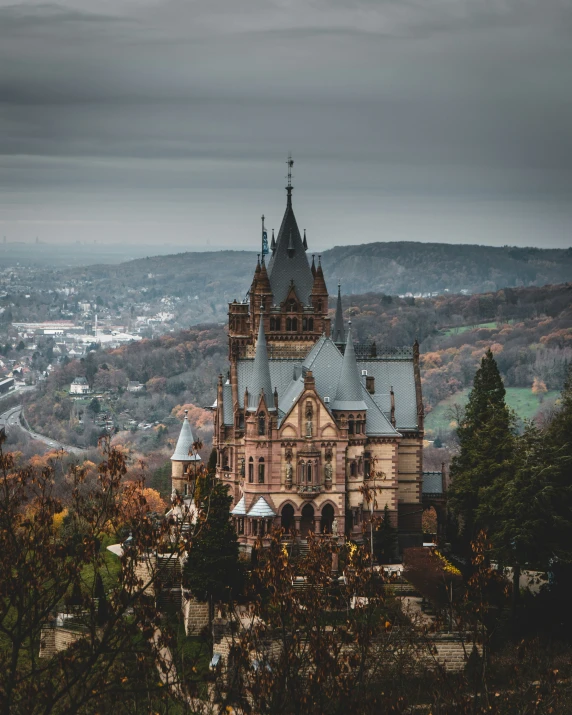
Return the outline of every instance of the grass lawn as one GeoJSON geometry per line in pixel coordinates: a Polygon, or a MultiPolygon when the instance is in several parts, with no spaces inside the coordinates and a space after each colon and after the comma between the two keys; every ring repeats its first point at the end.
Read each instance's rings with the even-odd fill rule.
{"type": "Polygon", "coordinates": [[[495,329],[501,325],[495,321],[489,322],[472,325],[460,326],[453,327],[448,329],[444,329],[440,332],[444,337],[449,337],[453,335],[458,335],[470,331],[483,328],[495,329]]]}
{"type": "MultiPolygon", "coordinates": [[[[445,433],[451,430],[451,417],[448,413],[451,407],[457,403],[462,405],[466,404],[470,390],[468,388],[440,402],[425,418],[425,426],[428,436],[436,436],[441,432],[445,433]]],[[[539,397],[533,394],[530,388],[506,388],[506,401],[509,407],[514,410],[517,415],[521,420],[532,419],[541,406],[539,397]]],[[[544,396],[545,400],[558,397],[559,391],[548,391],[544,396]]]]}

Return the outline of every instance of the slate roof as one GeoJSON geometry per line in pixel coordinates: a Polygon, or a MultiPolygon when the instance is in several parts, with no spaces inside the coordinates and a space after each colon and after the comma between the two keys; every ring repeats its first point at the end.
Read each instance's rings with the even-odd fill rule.
{"type": "Polygon", "coordinates": [[[275,305],[280,305],[286,298],[293,280],[297,297],[305,305],[309,305],[313,282],[313,276],[308,261],[292,207],[291,197],[289,195],[285,212],[276,242],[276,247],[270,259],[267,269],[275,305]]]}
{"type": "Polygon", "coordinates": [[[332,405],[332,409],[337,410],[350,410],[354,411],[367,409],[362,394],[363,388],[360,379],[350,327],[348,331],[347,342],[344,354],[334,403],[332,405]]]}
{"type": "Polygon", "coordinates": [[[267,518],[276,516],[276,513],[272,509],[264,498],[260,497],[253,506],[249,509],[248,516],[250,517],[267,518]]]}
{"type": "Polygon", "coordinates": [[[171,458],[174,461],[201,461],[200,455],[189,456],[189,451],[195,441],[192,432],[186,413],[184,419],[175,450],[171,458]]]}
{"type": "Polygon", "coordinates": [[[249,398],[248,411],[255,411],[258,407],[262,389],[264,393],[266,405],[270,411],[275,409],[267,349],[262,317],[260,318],[259,329],[253,368],[249,383],[247,385],[249,392],[249,398]]]}
{"type": "MultiPolygon", "coordinates": [[[[363,404],[362,410],[366,410],[366,433],[372,436],[394,435],[403,430],[417,429],[417,414],[413,364],[412,360],[398,360],[373,359],[357,362],[357,372],[363,404]],[[370,395],[365,388],[365,377],[361,377],[361,369],[366,369],[369,375],[375,376],[375,395],[370,395]],[[395,393],[396,411],[396,429],[391,425],[390,418],[391,403],[389,391],[392,385],[395,393]]],[[[304,388],[304,372],[312,370],[317,392],[322,399],[329,397],[331,402],[326,406],[331,409],[334,403],[343,361],[341,352],[330,338],[322,336],[311,349],[303,362],[291,359],[268,360],[272,389],[277,388],[279,397],[278,412],[280,420],[287,414],[304,388]]],[[[244,358],[237,363],[239,405],[243,407],[244,390],[251,380],[254,360],[244,358]]],[[[233,424],[232,411],[226,406],[231,404],[231,395],[229,389],[229,398],[225,395],[225,424],[233,424]]]]}
{"type": "Polygon", "coordinates": [[[443,494],[443,476],[442,472],[423,472],[422,494],[443,494]]]}
{"type": "Polygon", "coordinates": [[[245,499],[244,494],[236,505],[231,511],[231,515],[238,516],[242,516],[246,515],[246,510],[245,499]]]}

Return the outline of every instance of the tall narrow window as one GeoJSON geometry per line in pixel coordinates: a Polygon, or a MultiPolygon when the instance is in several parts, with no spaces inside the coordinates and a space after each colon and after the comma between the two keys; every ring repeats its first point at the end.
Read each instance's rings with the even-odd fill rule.
{"type": "Polygon", "coordinates": [[[307,469],[307,483],[312,483],[312,465],[309,463],[308,462],[307,469]]]}
{"type": "Polygon", "coordinates": [[[353,416],[354,415],[350,415],[348,419],[348,434],[350,435],[354,435],[355,431],[355,424],[353,416]]]}
{"type": "Polygon", "coordinates": [[[350,465],[350,476],[352,477],[356,477],[357,475],[357,465],[355,461],[352,461],[350,465]]]}
{"type": "Polygon", "coordinates": [[[254,481],[254,466],[253,459],[251,456],[249,460],[248,471],[248,479],[249,483],[253,483],[254,481]]]}
{"type": "Polygon", "coordinates": [[[302,329],[303,331],[307,331],[308,327],[308,321],[306,317],[303,317],[302,322],[302,329]]]}
{"type": "Polygon", "coordinates": [[[321,313],[322,311],[322,301],[320,300],[318,300],[316,304],[316,308],[317,312],[321,313]]]}
{"type": "Polygon", "coordinates": [[[295,332],[299,329],[298,328],[297,318],[293,318],[291,322],[292,324],[292,331],[295,332]]]}
{"type": "Polygon", "coordinates": [[[275,329],[276,331],[280,331],[281,329],[281,319],[280,317],[276,317],[275,320],[275,329]]]}
{"type": "Polygon", "coordinates": [[[265,469],[264,458],[261,457],[259,460],[258,469],[258,482],[259,484],[263,484],[265,480],[265,469]]]}
{"type": "Polygon", "coordinates": [[[288,317],[287,319],[286,317],[286,329],[287,331],[291,331],[292,329],[292,319],[288,317]]]}
{"type": "Polygon", "coordinates": [[[308,329],[309,331],[313,331],[314,329],[314,320],[311,316],[308,320],[308,329]]]}
{"type": "Polygon", "coordinates": [[[265,415],[261,414],[258,419],[258,433],[260,436],[264,436],[266,432],[266,428],[265,415]]]}
{"type": "Polygon", "coordinates": [[[275,321],[274,317],[271,317],[270,320],[270,331],[274,331],[275,329],[275,321]]]}

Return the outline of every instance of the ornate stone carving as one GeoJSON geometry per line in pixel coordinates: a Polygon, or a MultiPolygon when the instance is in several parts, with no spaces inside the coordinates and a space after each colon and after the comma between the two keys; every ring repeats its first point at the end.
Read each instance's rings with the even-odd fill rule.
{"type": "Polygon", "coordinates": [[[325,482],[326,486],[331,486],[332,482],[332,478],[333,470],[332,466],[330,462],[326,462],[324,468],[325,482]]]}
{"type": "Polygon", "coordinates": [[[291,489],[293,477],[293,468],[291,462],[286,463],[286,487],[291,489]]]}

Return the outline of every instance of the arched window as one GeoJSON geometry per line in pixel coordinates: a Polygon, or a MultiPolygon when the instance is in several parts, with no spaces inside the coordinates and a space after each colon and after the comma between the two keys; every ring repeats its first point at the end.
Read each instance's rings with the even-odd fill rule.
{"type": "Polygon", "coordinates": [[[248,479],[249,483],[253,483],[254,481],[254,470],[253,457],[250,457],[249,461],[248,470],[248,479]]]}
{"type": "Polygon", "coordinates": [[[266,432],[266,425],[265,416],[266,415],[262,414],[258,416],[258,433],[260,436],[264,436],[266,432]]]}
{"type": "Polygon", "coordinates": [[[313,331],[314,329],[314,321],[313,317],[310,317],[308,320],[308,327],[309,331],[313,331]]]}
{"type": "Polygon", "coordinates": [[[263,484],[265,480],[265,469],[264,458],[260,457],[262,458],[259,458],[258,471],[258,482],[259,484],[263,484]]]}
{"type": "Polygon", "coordinates": [[[299,465],[299,482],[300,484],[304,484],[305,480],[306,472],[305,473],[306,467],[305,461],[301,461],[299,465]]]}
{"type": "Polygon", "coordinates": [[[307,466],[307,482],[308,484],[312,483],[312,466],[309,462],[307,466]]]}
{"type": "Polygon", "coordinates": [[[298,318],[293,318],[292,321],[292,332],[296,332],[298,328],[297,319],[298,318]]]}
{"type": "Polygon", "coordinates": [[[365,452],[364,455],[364,475],[367,480],[370,476],[370,472],[371,458],[370,452],[365,452]]]}
{"type": "Polygon", "coordinates": [[[353,415],[350,415],[348,419],[348,434],[350,435],[354,435],[355,433],[355,424],[353,415]]]}
{"type": "Polygon", "coordinates": [[[291,331],[292,329],[292,320],[289,316],[287,319],[286,317],[286,329],[287,331],[291,331]]]}

